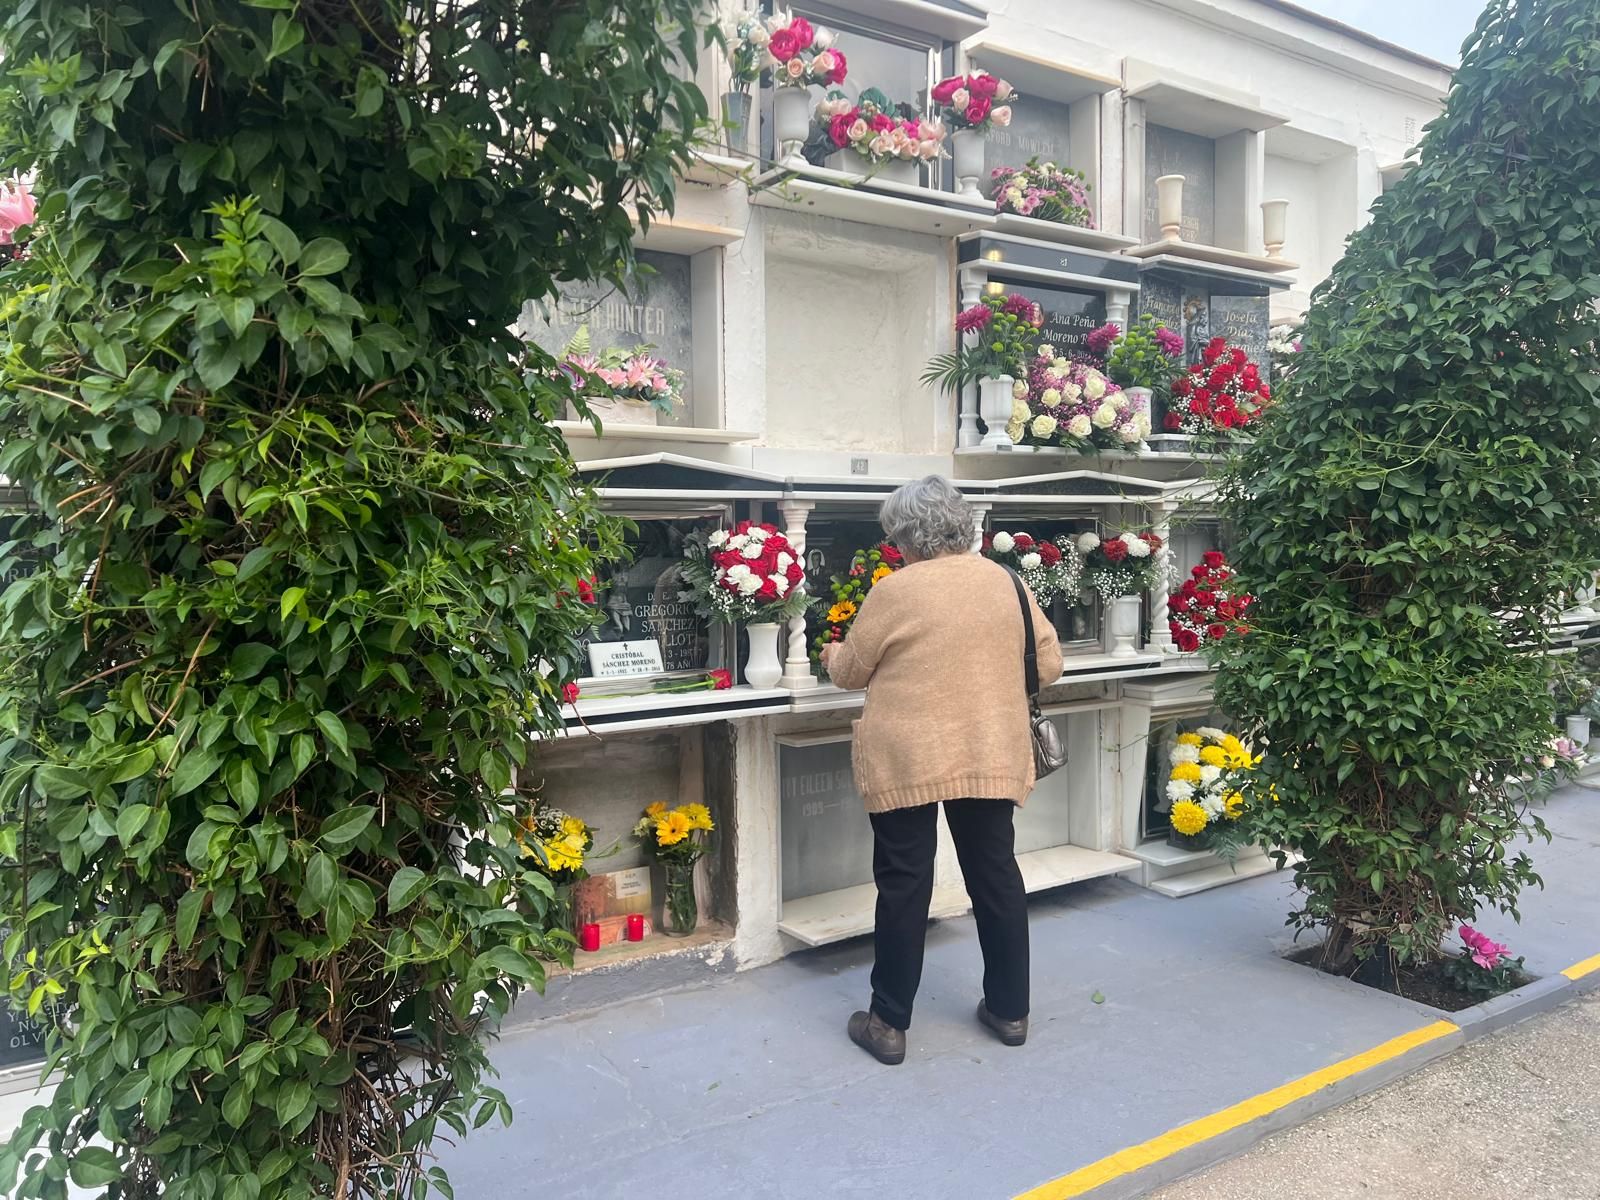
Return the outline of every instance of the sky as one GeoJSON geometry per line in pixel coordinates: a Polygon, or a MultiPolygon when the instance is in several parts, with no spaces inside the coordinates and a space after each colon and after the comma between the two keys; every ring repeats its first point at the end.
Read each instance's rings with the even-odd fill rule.
{"type": "Polygon", "coordinates": [[[1459,47],[1486,6],[1486,0],[1293,0],[1300,5],[1407,48],[1452,65],[1459,64],[1459,47]]]}

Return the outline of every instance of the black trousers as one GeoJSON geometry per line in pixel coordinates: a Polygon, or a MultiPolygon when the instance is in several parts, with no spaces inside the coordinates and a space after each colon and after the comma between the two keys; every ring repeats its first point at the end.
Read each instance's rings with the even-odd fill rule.
{"type": "MultiPolygon", "coordinates": [[[[963,799],[945,801],[945,811],[974,913],[984,964],[983,993],[989,1011],[1000,1020],[1018,1020],[1029,1013],[1029,947],[1025,888],[1014,855],[1014,804],[1005,800],[963,799]]],[[[923,970],[925,936],[933,888],[937,833],[937,805],[930,804],[870,815],[874,833],[874,873],[877,890],[872,1009],[886,1024],[901,1030],[909,1028],[914,1000],[923,970]]]]}

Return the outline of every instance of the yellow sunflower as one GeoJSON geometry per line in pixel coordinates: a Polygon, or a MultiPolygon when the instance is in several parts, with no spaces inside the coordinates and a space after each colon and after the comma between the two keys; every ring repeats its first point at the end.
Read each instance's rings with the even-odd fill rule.
{"type": "Polygon", "coordinates": [[[1171,824],[1178,833],[1188,836],[1197,834],[1205,828],[1208,822],[1204,809],[1198,804],[1192,801],[1179,801],[1173,805],[1171,812],[1171,824]]]}
{"type": "Polygon", "coordinates": [[[831,624],[841,624],[847,622],[855,616],[857,611],[857,606],[849,601],[842,601],[832,605],[827,614],[827,621],[831,624]]]}
{"type": "Polygon", "coordinates": [[[1197,783],[1202,780],[1201,768],[1198,763],[1177,763],[1172,767],[1170,780],[1197,783]]]}
{"type": "Polygon", "coordinates": [[[709,831],[715,828],[709,810],[704,804],[696,803],[690,803],[682,807],[680,811],[686,816],[691,829],[709,831]]]}
{"type": "Polygon", "coordinates": [[[875,585],[884,578],[893,573],[893,569],[887,565],[880,565],[873,573],[870,580],[871,584],[875,585]]]}
{"type": "Polygon", "coordinates": [[[662,814],[655,821],[657,844],[664,847],[679,844],[688,837],[691,830],[689,818],[680,809],[662,814]]]}

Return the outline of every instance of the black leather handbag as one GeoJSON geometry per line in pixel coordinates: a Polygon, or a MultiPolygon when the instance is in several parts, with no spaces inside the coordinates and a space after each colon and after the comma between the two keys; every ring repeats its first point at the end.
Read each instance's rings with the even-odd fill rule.
{"type": "Polygon", "coordinates": [[[1037,778],[1042,778],[1060,769],[1067,761],[1067,752],[1057,724],[1041,712],[1038,702],[1040,687],[1037,660],[1037,646],[1032,611],[1024,585],[1016,572],[1008,570],[1013,582],[1022,616],[1025,639],[1024,653],[1025,685],[1028,700],[1030,734],[1037,778]]]}

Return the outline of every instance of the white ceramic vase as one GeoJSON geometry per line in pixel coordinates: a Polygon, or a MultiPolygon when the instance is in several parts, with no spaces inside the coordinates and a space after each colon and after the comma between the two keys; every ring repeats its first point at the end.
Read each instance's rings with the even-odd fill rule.
{"type": "MultiPolygon", "coordinates": [[[[603,428],[621,425],[638,426],[655,426],[659,424],[660,411],[652,404],[609,397],[595,397],[588,400],[588,406],[592,414],[599,419],[603,428]]],[[[582,419],[575,406],[568,406],[571,419],[582,419]]]]}
{"type": "Polygon", "coordinates": [[[793,86],[778,86],[774,96],[774,134],[778,145],[779,165],[788,168],[802,169],[808,165],[800,153],[810,133],[812,114],[811,93],[809,87],[793,86]]]}
{"type": "Polygon", "coordinates": [[[1110,656],[1120,658],[1137,656],[1138,645],[1141,599],[1136,595],[1118,597],[1107,605],[1105,616],[1105,632],[1103,647],[1110,656]]]}
{"type": "Polygon", "coordinates": [[[1137,411],[1142,411],[1148,416],[1153,416],[1152,409],[1153,390],[1146,387],[1136,387],[1130,386],[1123,389],[1124,393],[1130,398],[1137,407],[1137,411]]]}
{"type": "Polygon", "coordinates": [[[953,164],[958,194],[967,199],[983,199],[979,184],[984,170],[986,134],[980,130],[964,129],[952,132],[950,139],[953,164]]]}
{"type": "Polygon", "coordinates": [[[1263,239],[1266,255],[1270,259],[1282,258],[1282,251],[1286,238],[1287,209],[1290,202],[1286,199],[1273,199],[1260,202],[1263,218],[1263,239]]]}
{"type": "Polygon", "coordinates": [[[878,163],[873,162],[853,149],[843,149],[834,152],[827,159],[825,165],[830,169],[852,174],[878,181],[892,182],[909,186],[919,186],[921,181],[918,160],[891,159],[878,163]]]}
{"type": "Polygon", "coordinates": [[[1583,715],[1570,715],[1565,718],[1565,729],[1567,738],[1574,742],[1581,750],[1588,746],[1591,736],[1591,718],[1583,715]]]}
{"type": "Polygon", "coordinates": [[[1181,174],[1160,176],[1156,181],[1157,193],[1158,217],[1162,238],[1166,240],[1181,240],[1181,230],[1183,206],[1183,189],[1186,177],[1181,174]]]}
{"type": "Polygon", "coordinates": [[[749,645],[744,671],[744,681],[748,686],[759,689],[776,688],[782,676],[782,664],[779,653],[779,637],[784,627],[774,623],[749,624],[746,628],[749,645]]]}
{"type": "Polygon", "coordinates": [[[987,431],[980,444],[988,449],[1011,449],[1014,444],[1006,429],[1011,417],[1014,405],[1013,391],[1014,381],[1011,376],[1006,375],[995,378],[979,379],[979,414],[987,427],[987,431]]]}

